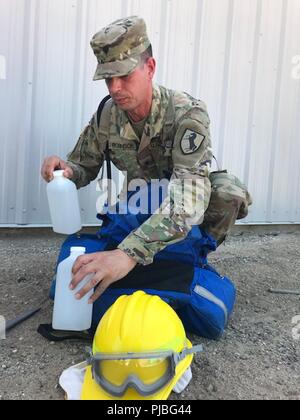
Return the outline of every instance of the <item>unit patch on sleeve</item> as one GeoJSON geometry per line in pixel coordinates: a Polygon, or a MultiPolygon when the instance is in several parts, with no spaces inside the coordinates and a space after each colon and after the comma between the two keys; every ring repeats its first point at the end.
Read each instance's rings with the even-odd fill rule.
{"type": "Polygon", "coordinates": [[[189,129],[187,129],[184,134],[181,140],[181,146],[182,152],[186,155],[191,154],[195,152],[200,148],[202,144],[205,139],[205,136],[189,129]]]}

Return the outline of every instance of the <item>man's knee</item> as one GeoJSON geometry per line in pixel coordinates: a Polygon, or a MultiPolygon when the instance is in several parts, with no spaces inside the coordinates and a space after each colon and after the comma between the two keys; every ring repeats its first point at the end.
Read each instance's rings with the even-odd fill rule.
{"type": "Polygon", "coordinates": [[[224,209],[231,210],[232,213],[236,213],[236,219],[242,219],[248,216],[249,207],[252,203],[252,198],[246,187],[235,175],[229,174],[226,172],[215,172],[211,174],[210,179],[212,187],[212,194],[211,203],[219,209],[219,210],[224,209]]]}
{"type": "Polygon", "coordinates": [[[245,218],[248,214],[248,209],[252,202],[251,197],[245,186],[241,183],[237,177],[226,172],[215,172],[211,174],[210,178],[212,189],[210,202],[207,210],[204,216],[204,221],[202,227],[211,234],[212,234],[219,244],[222,243],[234,225],[237,219],[245,218]]]}
{"type": "Polygon", "coordinates": [[[240,204],[237,219],[239,220],[247,217],[249,212],[249,207],[252,203],[252,198],[250,194],[246,189],[245,191],[245,195],[240,204]]]}

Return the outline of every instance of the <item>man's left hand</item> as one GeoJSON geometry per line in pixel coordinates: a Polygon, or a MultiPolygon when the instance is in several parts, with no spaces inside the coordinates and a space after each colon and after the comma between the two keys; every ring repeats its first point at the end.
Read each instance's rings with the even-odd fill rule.
{"type": "Polygon", "coordinates": [[[89,303],[94,303],[108,287],[113,283],[125,277],[138,263],[131,258],[126,253],[118,249],[117,250],[104,252],[99,252],[91,254],[86,254],[79,257],[76,260],[72,270],[73,278],[69,289],[74,290],[81,281],[89,274],[94,274],[90,281],[76,294],[76,298],[80,299],[84,296],[91,290],[97,287],[94,293],[90,298],[89,303]]]}

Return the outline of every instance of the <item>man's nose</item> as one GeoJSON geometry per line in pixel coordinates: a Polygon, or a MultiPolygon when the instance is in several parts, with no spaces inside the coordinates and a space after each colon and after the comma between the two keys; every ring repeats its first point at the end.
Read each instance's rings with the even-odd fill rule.
{"type": "Polygon", "coordinates": [[[107,80],[107,83],[109,90],[111,94],[115,94],[119,92],[121,89],[122,81],[121,83],[121,78],[118,77],[114,77],[107,80]]]}

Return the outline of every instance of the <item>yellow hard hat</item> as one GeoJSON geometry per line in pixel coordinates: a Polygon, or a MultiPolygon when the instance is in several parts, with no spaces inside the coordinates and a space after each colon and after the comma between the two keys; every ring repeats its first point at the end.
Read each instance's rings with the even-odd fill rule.
{"type": "Polygon", "coordinates": [[[121,296],[105,314],[99,324],[94,338],[92,355],[86,372],[81,399],[86,400],[136,400],[149,399],[162,400],[167,399],[177,382],[190,366],[195,352],[202,350],[201,346],[192,347],[191,343],[187,340],[183,324],[174,310],[158,296],[153,296],[140,291],[130,295],[121,296]]]}

